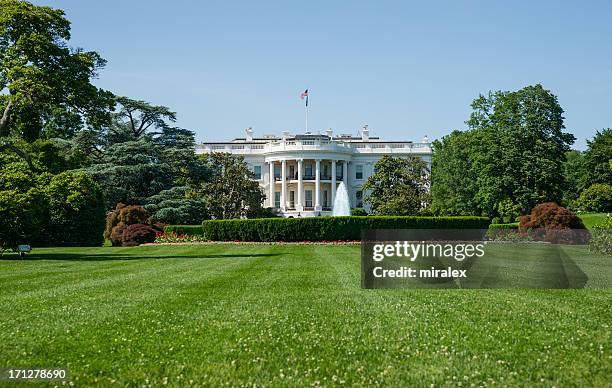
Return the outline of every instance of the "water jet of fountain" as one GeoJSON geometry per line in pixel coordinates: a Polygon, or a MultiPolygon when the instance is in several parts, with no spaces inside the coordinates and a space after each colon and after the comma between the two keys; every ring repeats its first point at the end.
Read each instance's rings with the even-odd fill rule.
{"type": "Polygon", "coordinates": [[[334,202],[333,207],[333,211],[332,216],[350,216],[351,213],[348,192],[345,184],[342,181],[338,186],[336,193],[334,202]]]}

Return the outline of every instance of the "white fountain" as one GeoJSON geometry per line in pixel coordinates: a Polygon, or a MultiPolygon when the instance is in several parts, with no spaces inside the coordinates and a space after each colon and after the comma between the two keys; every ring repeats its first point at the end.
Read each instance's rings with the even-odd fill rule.
{"type": "Polygon", "coordinates": [[[345,184],[342,181],[338,186],[336,193],[334,202],[333,207],[333,211],[332,216],[349,216],[351,215],[349,198],[347,189],[345,184]]]}

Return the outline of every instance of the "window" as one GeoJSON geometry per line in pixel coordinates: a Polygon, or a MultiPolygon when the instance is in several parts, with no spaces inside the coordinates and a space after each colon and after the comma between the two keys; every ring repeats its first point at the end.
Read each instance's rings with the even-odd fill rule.
{"type": "Polygon", "coordinates": [[[280,180],[281,174],[281,165],[275,164],[274,167],[274,173],[275,179],[280,180]]]}
{"type": "Polygon", "coordinates": [[[311,164],[305,164],[305,168],[304,177],[310,179],[314,176],[313,171],[313,165],[311,164]]]}
{"type": "Polygon", "coordinates": [[[255,165],[253,168],[253,170],[255,177],[256,180],[261,180],[262,178],[262,169],[261,165],[255,165]]]}
{"type": "Polygon", "coordinates": [[[293,209],[294,207],[295,209],[295,191],[290,191],[289,194],[289,207],[293,209]]]}
{"type": "Polygon", "coordinates": [[[358,164],[358,165],[354,166],[356,167],[355,170],[356,179],[359,180],[363,179],[363,165],[358,164]]]}
{"type": "Polygon", "coordinates": [[[313,201],[312,197],[313,195],[313,191],[311,190],[305,190],[305,207],[313,207],[313,201]]]}
{"type": "Polygon", "coordinates": [[[362,208],[363,206],[363,193],[361,190],[357,190],[359,191],[356,191],[356,207],[358,208],[362,208]]]}
{"type": "Polygon", "coordinates": [[[295,173],[295,167],[294,165],[290,165],[289,168],[289,173],[290,179],[296,179],[297,175],[295,173]]]}
{"type": "Polygon", "coordinates": [[[323,190],[323,207],[328,207],[330,206],[328,202],[328,190],[323,190]]]}
{"type": "Polygon", "coordinates": [[[276,208],[280,208],[280,192],[275,192],[274,195],[274,207],[276,208]]]}

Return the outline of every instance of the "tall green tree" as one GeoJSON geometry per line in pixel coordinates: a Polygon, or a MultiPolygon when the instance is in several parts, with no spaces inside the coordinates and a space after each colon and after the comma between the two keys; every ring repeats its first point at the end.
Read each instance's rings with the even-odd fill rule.
{"type": "Polygon", "coordinates": [[[91,80],[106,63],[97,52],[70,48],[67,43],[70,38],[70,22],[65,18],[62,10],[32,4],[22,0],[0,0],[0,150],[10,149],[18,153],[17,147],[8,138],[17,137],[30,141],[42,137],[69,137],[86,125],[96,129],[110,120],[109,112],[114,104],[112,94],[92,85],[91,80]]]}
{"type": "Polygon", "coordinates": [[[375,173],[371,175],[363,186],[363,190],[367,193],[364,199],[364,203],[371,205],[371,215],[391,215],[395,216],[416,215],[426,208],[430,202],[429,187],[429,174],[427,163],[417,156],[393,157],[385,154],[375,165],[375,173]]]}
{"type": "MultiPolygon", "coordinates": [[[[168,195],[172,193],[172,206],[180,206],[176,202],[182,202],[186,206],[191,205],[190,200],[184,195],[177,197],[178,191],[187,192],[186,185],[195,184],[206,176],[205,165],[195,154],[195,137],[192,131],[172,126],[176,119],[176,114],[168,108],[125,97],[117,97],[118,110],[113,116],[111,124],[100,131],[82,131],[73,140],[75,147],[84,153],[91,155],[91,164],[87,169],[96,179],[104,189],[109,209],[114,208],[117,203],[134,204],[156,204],[157,214],[170,215],[171,210],[161,211],[164,204],[170,205],[168,195]],[[165,200],[160,202],[158,195],[165,191],[165,200]],[[175,187],[182,187],[182,190],[171,190],[175,187]]],[[[176,220],[166,217],[160,221],[170,222],[176,220]]]]}
{"type": "MultiPolygon", "coordinates": [[[[560,202],[565,188],[564,164],[567,152],[575,139],[573,135],[565,132],[563,113],[556,96],[538,84],[513,92],[500,91],[479,96],[472,104],[473,111],[467,123],[470,128],[465,136],[470,139],[466,144],[467,149],[461,152],[452,152],[445,155],[434,155],[436,165],[432,172],[433,186],[432,191],[434,207],[440,213],[462,214],[471,211],[490,216],[501,216],[511,219],[520,214],[525,214],[538,203],[550,201],[560,202]],[[445,196],[458,190],[449,187],[451,174],[459,174],[458,165],[465,169],[462,175],[455,175],[465,191],[447,208],[449,201],[445,196]],[[469,180],[468,184],[463,183],[464,178],[469,180]]],[[[442,151],[450,145],[450,138],[445,145],[443,140],[437,147],[442,151]]]]}
{"type": "Polygon", "coordinates": [[[257,181],[254,180],[254,175],[241,156],[232,155],[228,153],[213,153],[200,155],[210,175],[209,178],[194,185],[190,191],[191,198],[201,199],[205,203],[207,216],[216,219],[251,218],[260,216],[263,212],[262,206],[265,196],[257,181]]]}
{"type": "Polygon", "coordinates": [[[597,183],[612,185],[612,170],[611,166],[612,160],[612,129],[608,128],[597,132],[592,140],[587,141],[587,149],[584,153],[585,178],[584,185],[580,188],[583,190],[597,183]]]}
{"type": "Polygon", "coordinates": [[[478,152],[479,143],[474,133],[454,131],[450,134],[433,142],[432,173],[432,184],[431,189],[432,201],[431,208],[434,213],[442,215],[468,215],[480,213],[480,208],[474,197],[474,193],[478,190],[477,183],[478,173],[471,167],[478,152]]]}

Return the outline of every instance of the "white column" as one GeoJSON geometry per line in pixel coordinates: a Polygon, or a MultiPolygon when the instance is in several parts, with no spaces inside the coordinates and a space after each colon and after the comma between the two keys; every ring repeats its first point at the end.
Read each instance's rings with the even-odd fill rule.
{"type": "Polygon", "coordinates": [[[315,211],[319,211],[321,210],[320,197],[320,164],[321,160],[317,158],[316,162],[316,166],[315,185],[315,211]]]}
{"type": "Polygon", "coordinates": [[[303,159],[298,159],[298,187],[297,200],[297,204],[296,208],[298,212],[302,212],[303,210],[303,159]]]}
{"type": "Polygon", "coordinates": [[[270,180],[269,187],[269,206],[273,208],[275,204],[274,203],[275,184],[274,171],[274,162],[272,161],[270,162],[269,163],[269,182],[270,180]]]}
{"type": "Polygon", "coordinates": [[[286,171],[286,160],[284,159],[282,160],[281,177],[281,208],[284,212],[285,209],[286,211],[287,188],[286,171]]]}
{"type": "Polygon", "coordinates": [[[336,160],[332,160],[331,169],[331,188],[330,193],[331,205],[332,211],[334,204],[335,200],[336,188],[336,160]]]}
{"type": "Polygon", "coordinates": [[[348,190],[349,185],[348,182],[348,161],[343,161],[343,181],[348,190]]]}

